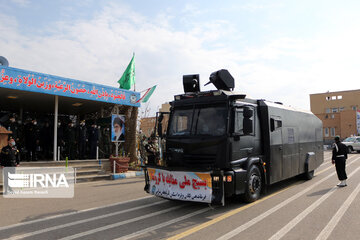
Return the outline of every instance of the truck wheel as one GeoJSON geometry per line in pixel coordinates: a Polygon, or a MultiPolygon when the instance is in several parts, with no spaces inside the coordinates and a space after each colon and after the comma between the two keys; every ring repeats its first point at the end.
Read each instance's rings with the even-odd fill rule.
{"type": "Polygon", "coordinates": [[[303,175],[304,179],[307,180],[311,180],[313,178],[314,174],[314,170],[313,170],[309,172],[305,172],[303,175]]]}
{"type": "Polygon", "coordinates": [[[252,165],[249,170],[248,173],[247,178],[247,182],[245,188],[245,192],[243,195],[243,200],[246,202],[253,202],[259,199],[262,188],[262,177],[260,171],[258,167],[254,165],[252,165]]]}

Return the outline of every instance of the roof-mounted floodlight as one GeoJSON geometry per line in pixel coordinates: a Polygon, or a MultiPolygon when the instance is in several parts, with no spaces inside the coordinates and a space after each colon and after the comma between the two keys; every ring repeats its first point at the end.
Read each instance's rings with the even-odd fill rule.
{"type": "Polygon", "coordinates": [[[213,83],[218,90],[222,90],[231,91],[234,89],[234,79],[228,71],[229,70],[223,69],[212,73],[209,78],[210,80],[209,82],[205,84],[205,86],[209,84],[209,83],[213,83]]]}
{"type": "Polygon", "coordinates": [[[195,74],[191,75],[183,75],[183,83],[184,91],[185,93],[192,92],[200,92],[200,85],[199,78],[199,74],[195,74]]]}

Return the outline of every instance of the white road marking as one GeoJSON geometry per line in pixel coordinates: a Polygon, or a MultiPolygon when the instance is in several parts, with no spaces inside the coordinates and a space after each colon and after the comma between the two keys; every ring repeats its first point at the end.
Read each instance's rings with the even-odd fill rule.
{"type": "Polygon", "coordinates": [[[360,184],[358,184],[358,185],[356,188],[350,195],[344,203],[339,209],[326,226],[321,232],[316,239],[317,240],[326,240],[330,235],[336,226],[347,210],[348,209],[355,198],[360,191],[360,184]]]}
{"type": "Polygon", "coordinates": [[[87,231],[83,232],[73,235],[60,239],[61,240],[69,240],[78,238],[92,234],[97,232],[102,231],[113,228],[130,223],[138,221],[144,219],[148,218],[165,213],[166,213],[180,208],[184,206],[182,204],[181,206],[177,206],[173,207],[163,210],[148,214],[143,215],[139,217],[134,218],[119,222],[101,227],[97,228],[87,231]]]}
{"type": "Polygon", "coordinates": [[[118,238],[115,240],[125,240],[133,238],[141,235],[150,231],[153,231],[167,226],[175,223],[186,219],[203,213],[210,210],[210,208],[205,208],[207,209],[201,209],[192,213],[188,214],[172,220],[144,229],[128,235],[124,236],[120,237],[122,238],[118,238]]]}
{"type": "MultiPolygon", "coordinates": [[[[336,186],[331,189],[324,195],[312,204],[301,213],[292,220],[276,233],[268,240],[276,240],[280,239],[286,234],[301,221],[310,213],[335,192],[335,190],[339,188],[336,186]]],[[[349,176],[350,177],[356,173],[360,168],[359,166],[357,169],[352,172],[349,176]]]]}
{"type": "MultiPolygon", "coordinates": [[[[333,176],[337,172],[334,172],[305,189],[289,198],[277,205],[246,223],[233,230],[222,236],[217,239],[220,240],[226,240],[231,238],[235,236],[262,220],[271,214],[275,212],[288,204],[315,187],[328,179],[333,176]]],[[[348,165],[350,165],[360,158],[358,157],[348,165]]]]}
{"type": "Polygon", "coordinates": [[[153,197],[154,196],[147,196],[141,198],[129,200],[128,201],[120,202],[103,206],[97,207],[81,210],[75,211],[70,213],[66,213],[48,217],[29,221],[11,225],[7,226],[0,227],[0,231],[4,230],[21,226],[30,224],[44,221],[57,218],[69,216],[76,214],[82,213],[95,210],[101,209],[114,206],[121,205],[128,203],[153,197]]]}
{"type": "Polygon", "coordinates": [[[10,240],[21,239],[23,238],[32,236],[59,229],[75,225],[104,218],[133,211],[152,206],[156,205],[167,202],[164,200],[165,201],[161,201],[132,208],[107,214],[94,217],[76,221],[65,224],[60,225],[56,225],[56,226],[43,229],[37,231],[31,232],[24,234],[15,236],[11,238],[10,239],[10,240]]]}

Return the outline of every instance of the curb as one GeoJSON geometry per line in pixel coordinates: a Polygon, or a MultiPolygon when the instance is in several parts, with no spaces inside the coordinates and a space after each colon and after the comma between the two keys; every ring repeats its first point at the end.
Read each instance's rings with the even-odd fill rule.
{"type": "Polygon", "coordinates": [[[134,177],[143,176],[144,174],[144,172],[142,171],[134,171],[132,172],[121,173],[115,174],[111,174],[111,180],[115,180],[119,179],[130,178],[134,177]]]}

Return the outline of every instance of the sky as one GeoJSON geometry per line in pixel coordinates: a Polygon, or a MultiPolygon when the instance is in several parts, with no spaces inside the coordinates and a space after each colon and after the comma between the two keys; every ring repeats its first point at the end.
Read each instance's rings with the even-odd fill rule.
{"type": "Polygon", "coordinates": [[[228,0],[224,1],[204,0],[134,0],[130,1],[118,0],[0,0],[0,56],[6,57],[12,67],[18,68],[117,87],[117,83],[135,52],[136,92],[158,85],[148,103],[141,106],[140,116],[154,116],[163,103],[174,100],[174,95],[183,93],[182,76],[189,74],[200,74],[201,91],[214,90],[213,84],[203,87],[208,81],[211,73],[221,69],[227,69],[235,79],[235,90],[255,99],[264,99],[306,110],[310,110],[309,94],[336,91],[359,89],[360,59],[360,1],[316,0],[228,0]]]}

